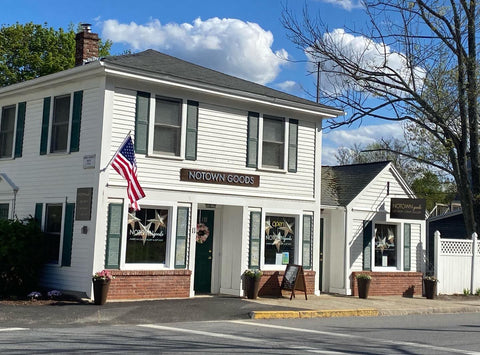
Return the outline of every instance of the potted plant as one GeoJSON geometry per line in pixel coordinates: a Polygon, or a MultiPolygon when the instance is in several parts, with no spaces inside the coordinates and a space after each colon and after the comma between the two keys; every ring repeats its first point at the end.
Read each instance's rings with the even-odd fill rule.
{"type": "Polygon", "coordinates": [[[248,299],[256,299],[258,295],[259,286],[261,277],[263,273],[262,272],[261,270],[255,269],[247,269],[244,273],[245,291],[248,299]]]}
{"type": "Polygon", "coordinates": [[[95,273],[92,277],[93,284],[94,288],[94,303],[97,305],[102,305],[106,303],[110,282],[114,278],[109,270],[103,270],[95,273]]]}
{"type": "Polygon", "coordinates": [[[368,297],[369,289],[372,277],[368,274],[364,273],[361,273],[356,275],[358,294],[359,298],[363,298],[365,299],[368,297]]]}
{"type": "Polygon", "coordinates": [[[436,291],[438,280],[436,277],[430,275],[426,275],[423,279],[425,295],[427,299],[434,299],[436,296],[436,291]]]}

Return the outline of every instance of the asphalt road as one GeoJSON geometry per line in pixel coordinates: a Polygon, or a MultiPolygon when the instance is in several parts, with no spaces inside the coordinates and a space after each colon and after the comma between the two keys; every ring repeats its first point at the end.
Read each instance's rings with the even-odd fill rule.
{"type": "Polygon", "coordinates": [[[326,318],[259,321],[246,319],[214,321],[166,323],[143,323],[127,325],[114,325],[110,324],[74,326],[65,328],[3,328],[0,324],[0,354],[23,354],[27,353],[40,354],[62,353],[77,354],[95,353],[112,354],[122,353],[135,354],[186,354],[213,353],[224,354],[228,353],[283,354],[460,354],[480,354],[480,316],[474,313],[463,314],[441,314],[386,317],[326,318]]]}

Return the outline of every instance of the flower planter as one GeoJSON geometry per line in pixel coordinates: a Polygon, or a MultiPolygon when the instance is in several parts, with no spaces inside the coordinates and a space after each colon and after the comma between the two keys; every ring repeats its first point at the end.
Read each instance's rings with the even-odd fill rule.
{"type": "Polygon", "coordinates": [[[259,288],[260,282],[260,278],[245,277],[245,289],[246,295],[248,299],[256,299],[258,295],[259,288]]]}
{"type": "Polygon", "coordinates": [[[365,299],[368,297],[370,284],[371,283],[371,279],[357,278],[358,295],[360,299],[361,298],[365,299]]]}
{"type": "Polygon", "coordinates": [[[437,281],[432,280],[424,279],[424,287],[425,295],[427,299],[434,299],[436,296],[436,291],[437,281]]]}
{"type": "Polygon", "coordinates": [[[108,294],[110,282],[110,280],[93,280],[94,292],[94,301],[95,305],[104,305],[106,302],[108,294]]]}

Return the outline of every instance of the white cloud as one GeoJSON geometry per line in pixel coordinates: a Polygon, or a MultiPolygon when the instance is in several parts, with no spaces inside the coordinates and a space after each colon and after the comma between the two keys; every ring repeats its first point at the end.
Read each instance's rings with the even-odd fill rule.
{"type": "Polygon", "coordinates": [[[302,89],[300,84],[294,81],[288,80],[274,85],[281,90],[288,92],[292,92],[299,91],[302,89]]]}
{"type": "Polygon", "coordinates": [[[363,126],[356,128],[340,128],[325,132],[322,137],[323,142],[322,149],[322,165],[336,165],[337,163],[335,156],[339,147],[353,147],[354,143],[362,146],[379,141],[382,138],[387,139],[391,138],[404,139],[402,123],[387,123],[385,124],[363,126]]]}
{"type": "Polygon", "coordinates": [[[321,2],[333,4],[342,8],[349,11],[356,8],[361,8],[362,6],[362,2],[358,0],[357,1],[349,0],[320,0],[321,2]]]}
{"type": "Polygon", "coordinates": [[[128,44],[134,51],[152,48],[200,65],[262,84],[272,82],[278,75],[283,65],[287,65],[288,52],[282,49],[273,52],[272,47],[274,39],[271,32],[265,30],[256,23],[246,22],[237,19],[219,18],[215,17],[204,21],[198,18],[191,23],[174,23],[162,24],[157,18],[144,25],[133,23],[120,23],[116,20],[112,19],[104,21],[102,37],[113,41],[128,44]]]}
{"type": "MultiPolygon", "coordinates": [[[[356,36],[346,33],[344,29],[336,29],[331,32],[324,33],[322,41],[331,49],[360,66],[359,67],[368,71],[379,72],[387,74],[398,73],[407,84],[412,86],[414,80],[416,87],[421,87],[426,74],[425,70],[419,67],[414,68],[414,79],[410,76],[411,72],[405,54],[393,51],[389,46],[379,42],[375,42],[369,38],[362,36],[356,36]]],[[[342,75],[343,70],[332,61],[321,57],[314,57],[314,53],[308,51],[312,49],[307,49],[306,54],[309,59],[311,70],[317,70],[313,66],[317,61],[322,61],[322,76],[321,81],[322,89],[327,92],[338,92],[347,89],[361,90],[360,86],[346,75],[342,75]]],[[[387,83],[390,79],[385,77],[383,82],[387,83]]],[[[383,84],[380,83],[376,85],[381,88],[383,84]]]]}

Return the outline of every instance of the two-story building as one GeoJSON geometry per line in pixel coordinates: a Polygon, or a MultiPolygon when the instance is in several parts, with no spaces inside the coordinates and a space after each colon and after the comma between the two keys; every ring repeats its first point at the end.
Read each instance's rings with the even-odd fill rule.
{"type": "Polygon", "coordinates": [[[196,65],[152,50],[122,56],[85,60],[98,55],[94,50],[99,38],[85,27],[85,31],[77,35],[78,67],[0,89],[0,212],[10,218],[36,216],[48,238],[49,261],[41,281],[48,287],[79,292],[92,296],[92,273],[104,269],[112,269],[115,276],[110,288],[109,299],[147,299],[169,297],[187,297],[202,293],[243,294],[241,274],[248,268],[259,268],[264,272],[262,294],[278,292],[278,281],[288,262],[303,265],[309,293],[319,292],[319,265],[321,158],[322,119],[343,115],[342,111],[196,65]],[[139,181],[147,196],[139,201],[141,210],[135,212],[129,209],[125,181],[108,164],[128,133],[134,140],[139,181]]]}

